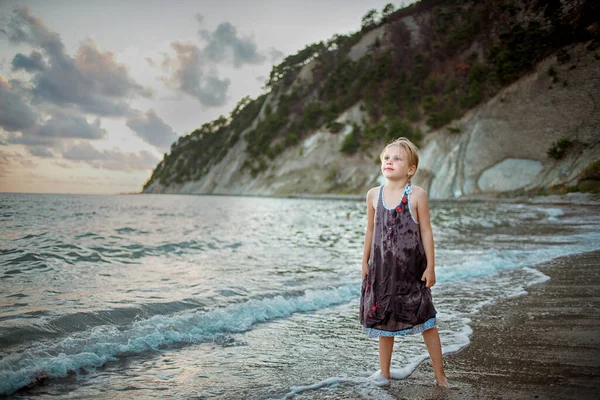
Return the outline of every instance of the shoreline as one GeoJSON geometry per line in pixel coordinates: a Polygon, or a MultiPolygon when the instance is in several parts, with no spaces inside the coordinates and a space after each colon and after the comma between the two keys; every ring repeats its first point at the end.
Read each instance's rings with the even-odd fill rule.
{"type": "MultiPolygon", "coordinates": [[[[557,205],[600,206],[600,194],[592,193],[574,192],[575,193],[526,196],[522,194],[518,195],[511,195],[506,193],[469,195],[453,198],[433,198],[429,201],[440,202],[449,201],[466,203],[471,202],[516,203],[526,204],[557,205]]],[[[141,192],[97,193],[45,193],[23,192],[1,192],[1,194],[7,194],[11,195],[18,194],[55,195],[116,196],[149,195],[172,195],[195,196],[238,197],[271,198],[283,198],[296,199],[321,200],[365,201],[365,194],[358,194],[324,193],[320,194],[314,193],[270,194],[254,194],[212,193],[208,194],[204,193],[147,193],[141,192]]]]}
{"type": "MultiPolygon", "coordinates": [[[[600,194],[575,192],[562,195],[539,195],[533,196],[519,195],[511,196],[504,193],[492,194],[468,195],[455,198],[431,198],[430,201],[439,202],[449,201],[458,202],[489,202],[555,205],[569,205],[600,206],[600,194]]],[[[293,199],[326,200],[365,201],[365,194],[324,194],[308,193],[276,194],[230,194],[220,193],[216,194],[186,193],[146,193],[142,192],[136,193],[133,192],[129,193],[120,193],[117,195],[175,195],[198,196],[252,197],[261,198],[286,198],[293,199]]]]}
{"type": "Polygon", "coordinates": [[[430,359],[426,359],[405,379],[392,382],[389,393],[399,399],[547,399],[597,399],[600,395],[600,318],[598,318],[600,277],[600,250],[563,257],[533,267],[551,278],[547,281],[526,287],[528,294],[501,300],[485,307],[474,316],[470,324],[473,331],[469,344],[457,352],[444,355],[445,370],[451,386],[450,390],[437,388],[433,384],[433,370],[430,359]]]}

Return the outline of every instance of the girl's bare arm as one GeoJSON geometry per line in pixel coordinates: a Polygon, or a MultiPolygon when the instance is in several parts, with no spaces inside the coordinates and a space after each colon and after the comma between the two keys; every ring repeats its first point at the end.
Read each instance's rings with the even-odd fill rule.
{"type": "Polygon", "coordinates": [[[374,226],[374,214],[375,210],[373,206],[373,201],[377,188],[373,188],[368,191],[366,198],[367,214],[367,225],[365,235],[363,254],[362,263],[362,279],[364,280],[368,273],[368,263],[370,256],[371,246],[373,234],[374,226]]]}
{"type": "Polygon", "coordinates": [[[435,260],[434,241],[430,218],[429,208],[427,194],[423,189],[416,187],[413,190],[413,196],[416,201],[416,212],[419,223],[419,228],[427,262],[427,267],[422,280],[426,280],[427,287],[432,287],[435,283],[435,260]]]}

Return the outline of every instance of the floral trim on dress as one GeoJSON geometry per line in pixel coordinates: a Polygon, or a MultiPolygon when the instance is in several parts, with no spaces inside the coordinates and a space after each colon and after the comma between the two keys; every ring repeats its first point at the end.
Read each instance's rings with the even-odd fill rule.
{"type": "Polygon", "coordinates": [[[368,337],[373,338],[384,336],[388,337],[391,336],[396,336],[408,334],[414,334],[421,333],[436,326],[436,317],[432,317],[423,323],[416,325],[411,328],[406,329],[397,331],[390,331],[382,330],[374,328],[370,328],[362,327],[363,332],[367,334],[368,337]]]}

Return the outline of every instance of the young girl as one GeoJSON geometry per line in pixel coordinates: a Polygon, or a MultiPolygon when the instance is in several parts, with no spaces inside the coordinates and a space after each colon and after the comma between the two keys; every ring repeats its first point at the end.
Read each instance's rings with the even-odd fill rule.
{"type": "Polygon", "coordinates": [[[360,321],[366,334],[370,337],[378,337],[381,374],[380,384],[389,384],[391,359],[395,335],[422,333],[427,348],[432,361],[437,385],[447,387],[448,381],[444,373],[440,340],[436,325],[436,311],[433,304],[430,288],[435,284],[434,257],[434,244],[426,192],[422,188],[411,185],[411,179],[418,167],[418,152],[413,143],[405,138],[399,138],[385,147],[380,156],[382,173],[387,181],[385,185],[370,189],[367,195],[367,223],[362,264],[362,287],[360,301],[360,321]]]}

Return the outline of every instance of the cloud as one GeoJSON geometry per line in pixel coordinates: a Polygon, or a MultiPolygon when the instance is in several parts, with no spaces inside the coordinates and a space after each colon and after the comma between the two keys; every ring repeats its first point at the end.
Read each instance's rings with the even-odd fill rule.
{"type": "Polygon", "coordinates": [[[42,154],[42,150],[37,149],[38,146],[60,149],[64,147],[64,140],[73,138],[93,140],[101,139],[106,136],[106,131],[102,129],[98,118],[92,123],[88,123],[84,116],[74,112],[68,113],[60,111],[55,111],[50,119],[18,132],[9,132],[7,142],[13,144],[21,144],[30,147],[30,151],[36,152],[42,154]]]}
{"type": "Polygon", "coordinates": [[[33,133],[37,137],[66,138],[100,139],[104,137],[106,132],[100,125],[100,120],[97,118],[91,125],[82,115],[70,115],[63,113],[57,113],[44,123],[36,128],[33,133]]]}
{"type": "Polygon", "coordinates": [[[97,140],[106,137],[106,131],[101,127],[100,119],[96,118],[94,122],[89,123],[84,116],[77,111],[65,111],[58,109],[51,110],[51,117],[45,120],[38,117],[19,95],[15,91],[9,92],[3,91],[6,87],[0,79],[0,98],[13,100],[0,102],[0,125],[7,131],[4,140],[5,144],[17,144],[26,146],[31,154],[40,157],[51,157],[55,154],[49,149],[61,150],[65,146],[65,142],[70,139],[78,139],[97,140]]]}
{"type": "Polygon", "coordinates": [[[237,30],[230,22],[223,22],[217,26],[214,32],[211,33],[206,30],[201,30],[200,34],[202,38],[208,41],[202,52],[207,59],[213,62],[218,63],[227,60],[230,56],[234,67],[239,68],[245,64],[262,64],[267,58],[258,52],[257,46],[251,37],[241,38],[237,35],[237,30]]]}
{"type": "Polygon", "coordinates": [[[70,160],[77,161],[93,161],[98,160],[107,159],[108,155],[108,151],[104,154],[88,143],[86,142],[73,145],[63,152],[63,158],[70,160]]]}
{"type": "Polygon", "coordinates": [[[4,151],[0,149],[0,177],[7,176],[9,170],[17,168],[20,169],[28,169],[35,168],[36,164],[32,161],[24,156],[18,153],[11,153],[4,151]]]}
{"type": "Polygon", "coordinates": [[[128,118],[126,124],[131,129],[141,138],[148,143],[154,146],[161,151],[164,152],[169,150],[172,143],[176,141],[178,136],[173,130],[171,126],[167,124],[157,115],[155,111],[151,109],[145,113],[138,111],[132,112],[128,118]]]}
{"type": "Polygon", "coordinates": [[[10,42],[14,44],[25,43],[43,47],[49,54],[58,55],[64,53],[64,46],[58,34],[49,30],[45,27],[40,19],[36,18],[32,15],[28,7],[18,7],[13,10],[13,16],[9,20],[2,32],[6,34],[10,42]]]}
{"type": "Polygon", "coordinates": [[[21,131],[31,129],[36,123],[38,116],[35,110],[27,104],[21,93],[21,85],[18,81],[12,80],[9,82],[5,81],[0,75],[0,126],[8,132],[21,131]]]}
{"type": "Polygon", "coordinates": [[[125,97],[138,94],[147,98],[152,96],[152,92],[149,88],[144,88],[129,77],[127,68],[123,65],[116,62],[114,53],[101,51],[94,42],[89,41],[79,47],[74,60],[74,63],[77,68],[90,83],[96,92],[109,97],[125,97]]]}
{"type": "MultiPolygon", "coordinates": [[[[45,27],[41,20],[33,16],[28,8],[22,7],[15,9],[4,31],[10,42],[15,44],[26,43],[35,48],[41,48],[48,59],[48,63],[32,77],[33,86],[31,90],[32,101],[38,103],[48,102],[66,107],[75,107],[84,112],[105,116],[123,116],[130,110],[125,100],[136,95],[147,97],[151,96],[151,90],[143,87],[130,78],[126,66],[116,63],[114,53],[101,51],[93,42],[84,43],[78,50],[74,58],[66,54],[65,48],[59,35],[45,27]]],[[[13,64],[20,68],[31,67],[37,56],[32,54],[34,58],[18,55],[13,60],[13,64]]]]}
{"type": "Polygon", "coordinates": [[[272,46],[269,50],[269,54],[271,63],[276,63],[282,59],[284,59],[283,58],[285,54],[282,52],[273,47],[272,46]]]}
{"type": "Polygon", "coordinates": [[[208,75],[204,81],[204,85],[200,89],[199,93],[203,98],[204,103],[210,105],[217,106],[225,104],[227,100],[227,93],[229,86],[231,82],[228,78],[222,79],[217,78],[219,77],[212,75],[208,75]]]}
{"type": "MultiPolygon", "coordinates": [[[[206,43],[201,46],[193,42],[174,41],[171,46],[175,53],[174,57],[164,52],[161,53],[162,59],[159,65],[166,75],[159,79],[172,89],[189,95],[197,99],[203,105],[209,107],[219,107],[225,105],[228,99],[227,95],[231,81],[227,78],[220,78],[216,71],[216,67],[221,64],[227,64],[239,69],[246,64],[263,64],[268,58],[259,51],[253,37],[240,37],[235,26],[228,22],[222,22],[212,32],[206,29],[199,29],[200,39],[206,43]]],[[[269,54],[271,61],[283,57],[283,53],[271,47],[269,54]]],[[[195,18],[199,24],[203,25],[204,17],[200,14],[196,14],[195,18]]],[[[157,64],[153,59],[147,59],[148,64],[152,66],[157,64]]]]}
{"type": "Polygon", "coordinates": [[[61,147],[61,145],[55,138],[34,136],[21,133],[10,133],[7,141],[10,144],[18,144],[33,148],[38,146],[53,147],[61,147]]]}
{"type": "Polygon", "coordinates": [[[123,171],[148,170],[154,168],[160,160],[153,154],[147,151],[141,151],[137,153],[124,153],[116,149],[100,151],[95,148],[88,143],[84,142],[72,146],[63,152],[63,158],[73,161],[84,162],[96,168],[101,168],[118,171],[123,171]]]}
{"type": "Polygon", "coordinates": [[[75,164],[61,161],[54,161],[53,164],[58,166],[62,168],[68,169],[72,169],[76,167],[76,165],[75,164]]]}
{"type": "Polygon", "coordinates": [[[227,92],[231,82],[228,78],[222,79],[218,78],[215,73],[204,74],[203,56],[197,45],[189,42],[184,43],[180,42],[173,42],[172,47],[176,53],[176,59],[171,59],[167,54],[163,54],[163,69],[170,72],[170,76],[162,79],[168,86],[176,90],[179,90],[199,100],[201,104],[210,107],[216,107],[224,105],[227,100],[227,92]]]}
{"type": "Polygon", "coordinates": [[[42,147],[32,147],[28,148],[28,152],[29,151],[31,155],[43,158],[53,158],[55,154],[51,152],[48,148],[42,147]]]}
{"type": "Polygon", "coordinates": [[[15,71],[20,69],[24,70],[28,72],[41,71],[46,68],[46,64],[41,52],[33,50],[29,56],[23,55],[22,53],[18,53],[12,60],[12,69],[15,71]]]}

